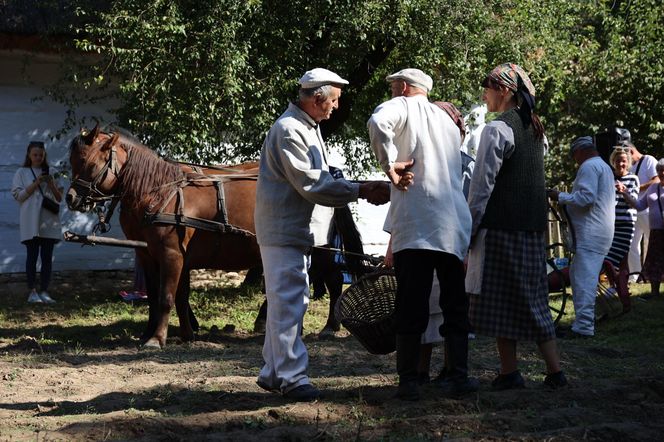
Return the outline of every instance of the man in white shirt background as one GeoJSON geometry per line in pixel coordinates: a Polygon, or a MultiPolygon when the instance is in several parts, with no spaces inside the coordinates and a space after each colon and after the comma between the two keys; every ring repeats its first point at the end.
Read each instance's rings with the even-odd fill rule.
{"type": "Polygon", "coordinates": [[[567,215],[573,240],[574,255],[570,268],[570,274],[575,312],[575,318],[569,331],[561,330],[560,338],[589,337],[594,336],[595,308],[596,289],[599,275],[604,259],[610,248],[614,234],[615,210],[615,191],[613,171],[600,156],[591,136],[583,136],[574,140],[571,145],[571,153],[579,168],[570,193],[548,190],[548,196],[562,205],[567,215]]]}

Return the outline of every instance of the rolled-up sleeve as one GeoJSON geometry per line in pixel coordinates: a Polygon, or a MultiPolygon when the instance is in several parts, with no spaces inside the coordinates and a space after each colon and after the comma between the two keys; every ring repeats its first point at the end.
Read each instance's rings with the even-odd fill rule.
{"type": "Polygon", "coordinates": [[[406,104],[404,100],[398,99],[392,99],[378,106],[368,121],[367,125],[370,138],[371,147],[383,171],[387,173],[390,169],[393,161],[390,157],[390,152],[395,152],[397,149],[394,143],[394,139],[396,130],[400,125],[403,125],[407,114],[406,104]]]}

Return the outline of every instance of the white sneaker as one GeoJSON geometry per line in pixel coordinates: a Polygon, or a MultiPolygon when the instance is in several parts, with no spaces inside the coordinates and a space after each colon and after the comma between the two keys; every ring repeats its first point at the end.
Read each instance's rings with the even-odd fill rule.
{"type": "Polygon", "coordinates": [[[41,298],[34,289],[30,292],[27,302],[30,303],[43,303],[43,301],[41,298]]]}
{"type": "Polygon", "coordinates": [[[42,301],[43,303],[52,304],[56,303],[56,301],[52,299],[46,291],[42,291],[39,295],[39,297],[42,301]]]}

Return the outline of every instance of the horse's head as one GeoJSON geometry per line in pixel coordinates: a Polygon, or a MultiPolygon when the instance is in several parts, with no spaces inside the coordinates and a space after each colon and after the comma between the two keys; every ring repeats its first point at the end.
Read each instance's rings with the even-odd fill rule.
{"type": "Polygon", "coordinates": [[[80,134],[71,141],[70,148],[70,161],[72,169],[72,182],[66,196],[66,201],[69,209],[84,212],[91,210],[95,203],[111,199],[116,196],[119,181],[118,176],[127,158],[127,152],[118,146],[118,135],[101,132],[98,125],[92,131],[82,130],[80,134]]]}

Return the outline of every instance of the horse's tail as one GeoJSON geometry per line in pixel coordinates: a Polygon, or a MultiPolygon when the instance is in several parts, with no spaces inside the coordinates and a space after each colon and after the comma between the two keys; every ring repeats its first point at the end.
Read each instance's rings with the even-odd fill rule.
{"type": "Polygon", "coordinates": [[[335,208],[334,213],[334,225],[341,239],[343,250],[351,253],[343,255],[349,272],[353,275],[358,277],[366,273],[371,270],[365,261],[362,256],[364,252],[361,235],[354,221],[351,209],[347,205],[340,208],[335,208]]]}

